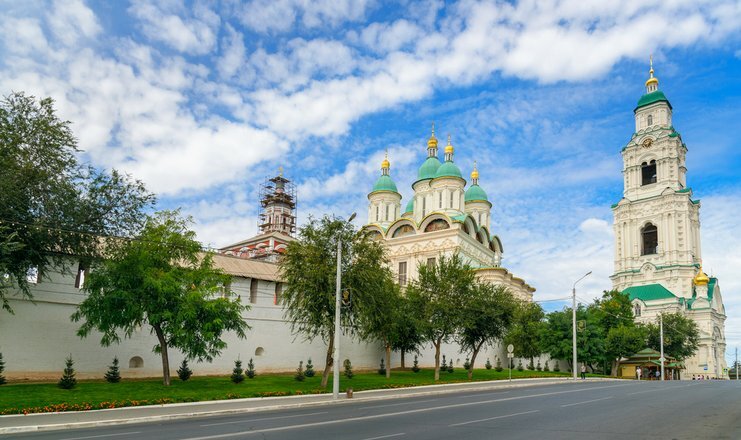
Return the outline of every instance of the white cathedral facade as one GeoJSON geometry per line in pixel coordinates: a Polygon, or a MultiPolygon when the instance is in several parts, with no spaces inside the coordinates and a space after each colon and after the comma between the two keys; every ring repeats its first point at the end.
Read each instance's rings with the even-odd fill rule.
{"type": "Polygon", "coordinates": [[[635,132],[622,151],[624,184],[623,198],[613,206],[615,247],[614,273],[611,277],[615,289],[629,293],[637,322],[656,322],[661,312],[681,312],[696,322],[700,331],[700,345],[696,354],[685,361],[684,379],[698,374],[715,378],[722,378],[726,367],[725,354],[725,311],[717,278],[709,277],[703,272],[700,235],[700,201],[693,198],[692,190],[687,184],[687,169],[685,163],[687,147],[672,123],[672,106],[662,91],[651,67],[649,78],[646,82],[646,92],[640,99],[635,109],[635,132]]]}

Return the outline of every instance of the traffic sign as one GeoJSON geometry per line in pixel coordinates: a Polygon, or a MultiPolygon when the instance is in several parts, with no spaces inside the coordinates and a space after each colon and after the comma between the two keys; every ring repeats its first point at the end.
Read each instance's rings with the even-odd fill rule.
{"type": "Polygon", "coordinates": [[[513,358],[514,357],[513,353],[507,353],[507,357],[509,358],[513,358]]]}
{"type": "Polygon", "coordinates": [[[513,353],[514,349],[514,346],[511,344],[510,343],[507,347],[508,354],[509,353],[513,353]]]}
{"type": "Polygon", "coordinates": [[[666,359],[665,357],[661,357],[660,356],[659,361],[663,363],[664,361],[665,363],[666,359]]]}

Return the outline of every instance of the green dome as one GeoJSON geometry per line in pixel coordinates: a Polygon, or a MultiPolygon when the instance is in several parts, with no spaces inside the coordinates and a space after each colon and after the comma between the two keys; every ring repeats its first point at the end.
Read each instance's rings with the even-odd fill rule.
{"type": "Polygon", "coordinates": [[[664,101],[671,109],[672,107],[668,100],[662,91],[658,90],[654,91],[643,95],[638,102],[636,107],[634,111],[640,108],[654,103],[664,101]]]}
{"type": "Polygon", "coordinates": [[[394,182],[389,175],[381,175],[376,182],[373,187],[372,192],[383,191],[398,192],[397,188],[394,182]]]}
{"type": "Polygon", "coordinates": [[[418,172],[418,180],[431,179],[435,177],[437,171],[441,164],[438,158],[433,156],[434,157],[428,157],[419,169],[418,172]]]}
{"type": "Polygon", "coordinates": [[[409,200],[409,201],[403,214],[413,212],[414,206],[414,200],[413,198],[409,200]]]}
{"type": "Polygon", "coordinates": [[[471,185],[465,193],[465,199],[464,197],[465,202],[482,201],[482,200],[488,202],[488,198],[484,190],[478,185],[471,185]]]}
{"type": "Polygon", "coordinates": [[[451,161],[447,161],[441,165],[437,170],[435,176],[436,178],[443,177],[455,177],[462,178],[462,174],[459,168],[451,161]]]}

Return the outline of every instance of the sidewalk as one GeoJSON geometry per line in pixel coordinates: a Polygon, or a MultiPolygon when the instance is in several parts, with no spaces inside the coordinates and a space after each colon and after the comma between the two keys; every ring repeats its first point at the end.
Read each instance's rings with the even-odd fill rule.
{"type": "MultiPolygon", "coordinates": [[[[460,391],[506,389],[542,385],[575,383],[569,378],[519,379],[510,382],[505,380],[422,386],[407,388],[375,390],[355,392],[353,398],[348,399],[343,392],[337,401],[332,400],[332,393],[310,395],[226,400],[182,403],[86,411],[0,416],[0,434],[77,428],[170,420],[211,415],[221,415],[321,405],[343,404],[353,402],[439,394],[460,391]]],[[[598,381],[611,379],[591,379],[588,381],[598,381]]]]}

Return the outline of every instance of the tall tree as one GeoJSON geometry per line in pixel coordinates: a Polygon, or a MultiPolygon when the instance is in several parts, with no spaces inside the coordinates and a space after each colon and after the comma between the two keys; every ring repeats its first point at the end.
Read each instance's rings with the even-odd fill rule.
{"type": "Polygon", "coordinates": [[[463,316],[462,306],[471,296],[472,287],[475,281],[475,274],[459,255],[455,254],[451,256],[440,255],[435,264],[419,264],[418,269],[418,279],[412,282],[407,289],[407,294],[412,302],[421,335],[435,347],[435,370],[434,379],[439,381],[440,365],[440,352],[442,343],[450,341],[462,328],[463,316]]]}
{"type": "Polygon", "coordinates": [[[612,363],[612,374],[616,377],[619,373],[620,361],[622,357],[627,357],[643,349],[646,345],[646,331],[644,327],[635,325],[629,323],[612,328],[608,331],[605,343],[605,350],[612,363]]]}
{"type": "Polygon", "coordinates": [[[105,245],[107,251],[106,258],[89,274],[84,286],[87,296],[72,317],[75,322],[84,321],[77,334],[86,338],[94,329],[102,333],[101,344],[107,346],[125,337],[130,337],[141,325],[148,325],[158,340],[153,350],[161,355],[164,385],[170,385],[170,373],[168,349],[172,347],[181,350],[187,358],[211,361],[227,346],[222,337],[224,332],[233,331],[242,339],[248,327],[240,313],[247,308],[225,288],[229,283],[229,277],[213,266],[213,259],[210,254],[201,252],[201,244],[196,241],[194,232],[189,229],[190,219],[181,219],[178,212],[164,211],[147,220],[141,234],[135,240],[108,240],[105,245]]]}
{"type": "MultiPolygon", "coordinates": [[[[684,360],[694,355],[699,346],[699,328],[695,322],[681,313],[663,313],[664,339],[664,353],[680,361],[684,360]]],[[[656,351],[660,350],[660,329],[658,321],[657,323],[651,323],[647,325],[648,341],[648,346],[656,351]]]]}
{"type": "Polygon", "coordinates": [[[281,274],[287,285],[283,298],[286,318],[291,324],[292,331],[296,334],[301,334],[309,341],[319,336],[327,345],[326,360],[321,385],[325,388],[334,361],[333,357],[334,343],[335,296],[337,268],[337,240],[341,240],[342,255],[341,264],[343,290],[350,294],[350,304],[341,311],[343,328],[352,335],[356,334],[354,324],[357,309],[377,292],[386,288],[388,268],[383,245],[372,240],[365,233],[357,233],[349,222],[338,218],[325,216],[320,220],[310,219],[307,225],[299,230],[298,239],[289,244],[280,264],[281,274]]]}
{"type": "MultiPolygon", "coordinates": [[[[525,358],[529,358],[532,364],[535,357],[546,351],[541,345],[540,335],[544,328],[544,324],[543,320],[545,315],[542,308],[539,304],[530,302],[519,302],[515,310],[514,319],[510,328],[505,337],[505,343],[514,345],[514,356],[525,358]]],[[[552,353],[551,357],[556,357],[552,353]]]]}
{"type": "Polygon", "coordinates": [[[151,208],[155,197],[146,191],[142,183],[116,171],[102,172],[79,162],[77,142],[70,128],[70,121],[61,121],[55,113],[53,100],[49,98],[39,100],[21,93],[14,93],[0,100],[0,212],[0,273],[8,274],[8,278],[0,281],[0,300],[4,309],[12,312],[6,297],[8,287],[17,286],[25,296],[31,297],[27,275],[31,269],[43,275],[50,266],[64,270],[70,262],[69,256],[88,257],[100,255],[99,236],[131,236],[141,229],[144,210],[151,208]]]}
{"type": "Polygon", "coordinates": [[[457,338],[462,350],[471,352],[468,374],[468,378],[471,379],[477,355],[485,344],[493,344],[501,340],[513,322],[517,303],[510,292],[502,286],[494,286],[489,283],[477,281],[473,287],[471,297],[462,305],[463,311],[463,321],[461,330],[457,338]]]}
{"type": "Polygon", "coordinates": [[[405,353],[411,353],[419,354],[419,349],[424,341],[419,329],[419,325],[414,318],[415,314],[413,309],[413,305],[408,296],[402,294],[396,309],[396,318],[394,324],[394,330],[392,340],[392,349],[400,352],[400,356],[401,368],[405,368],[405,353]]]}
{"type": "MultiPolygon", "coordinates": [[[[555,311],[548,314],[546,322],[541,332],[542,350],[550,354],[551,358],[564,359],[574,368],[573,364],[572,343],[572,308],[566,308],[561,311],[555,311]]],[[[579,305],[576,313],[577,321],[583,322],[577,333],[577,340],[578,360],[587,364],[593,369],[604,360],[604,341],[605,337],[596,315],[592,310],[593,305],[586,307],[579,305]]]]}

